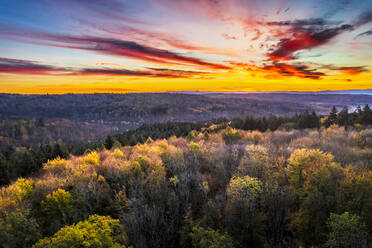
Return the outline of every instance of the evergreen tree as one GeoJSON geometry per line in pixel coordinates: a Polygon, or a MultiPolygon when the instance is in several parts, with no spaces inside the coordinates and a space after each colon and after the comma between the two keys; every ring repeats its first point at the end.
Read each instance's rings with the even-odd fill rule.
{"type": "Polygon", "coordinates": [[[107,150],[111,149],[115,142],[115,139],[111,136],[110,135],[108,136],[107,137],[104,144],[106,148],[107,149],[109,149],[107,150]]]}
{"type": "Polygon", "coordinates": [[[365,125],[369,125],[372,124],[372,111],[367,103],[363,109],[363,111],[361,115],[361,123],[365,125]]]}
{"type": "Polygon", "coordinates": [[[348,126],[349,124],[349,120],[348,107],[346,106],[341,110],[343,111],[340,111],[337,117],[337,124],[340,126],[348,126]]]}
{"type": "Polygon", "coordinates": [[[337,124],[337,110],[335,106],[333,106],[331,111],[328,117],[327,123],[327,127],[328,127],[334,124],[337,124]]]}

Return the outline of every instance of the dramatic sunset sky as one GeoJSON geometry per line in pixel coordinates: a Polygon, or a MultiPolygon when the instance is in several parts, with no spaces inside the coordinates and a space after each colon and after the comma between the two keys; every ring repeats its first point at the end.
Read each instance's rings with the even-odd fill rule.
{"type": "Polygon", "coordinates": [[[66,93],[174,91],[307,91],[361,89],[372,88],[372,0],[179,0],[0,0],[0,92],[19,93],[66,93]]]}

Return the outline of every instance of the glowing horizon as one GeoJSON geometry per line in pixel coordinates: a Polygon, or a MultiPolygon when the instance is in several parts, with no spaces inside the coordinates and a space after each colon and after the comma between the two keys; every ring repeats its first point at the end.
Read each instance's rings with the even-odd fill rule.
{"type": "Polygon", "coordinates": [[[127,1],[113,0],[101,1],[97,0],[85,1],[72,0],[58,1],[4,1],[0,4],[0,92],[34,94],[159,92],[176,91],[252,92],[259,91],[308,91],[370,89],[372,74],[372,1],[344,1],[302,0],[298,1],[284,0],[277,1],[233,0],[216,1],[204,0],[149,0],[127,1]]]}

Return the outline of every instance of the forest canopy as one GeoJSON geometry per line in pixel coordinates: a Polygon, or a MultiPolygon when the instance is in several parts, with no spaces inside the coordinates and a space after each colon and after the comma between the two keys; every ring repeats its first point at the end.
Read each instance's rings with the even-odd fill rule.
{"type": "Polygon", "coordinates": [[[92,151],[81,156],[71,155],[69,159],[57,158],[44,163],[40,172],[29,178],[21,178],[0,190],[0,243],[6,247],[66,247],[270,247],[370,247],[372,234],[372,172],[371,168],[372,148],[372,129],[355,126],[346,128],[335,124],[317,129],[284,129],[261,132],[256,130],[250,131],[234,128],[232,123],[228,126],[203,128],[199,131],[193,131],[185,137],[170,137],[166,139],[148,139],[144,142],[131,146],[114,145],[111,149],[92,151]]]}

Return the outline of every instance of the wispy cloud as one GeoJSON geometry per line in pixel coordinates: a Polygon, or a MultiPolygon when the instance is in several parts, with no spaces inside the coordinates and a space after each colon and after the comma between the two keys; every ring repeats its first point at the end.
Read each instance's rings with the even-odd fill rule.
{"type": "Polygon", "coordinates": [[[104,75],[111,76],[127,76],[148,77],[171,78],[190,78],[196,76],[201,76],[211,74],[207,72],[196,71],[176,70],[165,69],[161,68],[149,68],[142,70],[138,70],[118,69],[105,67],[101,68],[65,68],[57,67],[49,65],[45,65],[35,61],[15,59],[5,58],[0,58],[0,74],[15,74],[38,75],[65,76],[100,76],[104,75]]]}
{"type": "Polygon", "coordinates": [[[368,36],[372,35],[372,30],[368,30],[370,31],[363,32],[357,35],[357,37],[356,35],[354,39],[360,38],[361,37],[368,36]]]}
{"type": "Polygon", "coordinates": [[[83,50],[110,55],[122,57],[162,64],[180,64],[197,66],[215,69],[221,69],[225,70],[230,68],[226,65],[208,62],[201,59],[180,54],[168,50],[160,49],[140,44],[136,42],[116,39],[96,37],[92,36],[81,36],[65,35],[42,32],[25,32],[10,30],[4,31],[8,36],[13,36],[17,41],[17,38],[25,42],[36,44],[73,49],[83,50]]]}
{"type": "Polygon", "coordinates": [[[59,68],[52,66],[48,65],[44,65],[37,62],[28,60],[24,60],[5,58],[0,58],[0,74],[21,74],[44,75],[64,75],[69,72],[69,70],[64,68],[59,68]]]}
{"type": "Polygon", "coordinates": [[[345,66],[327,65],[323,65],[319,67],[322,69],[324,69],[328,70],[341,72],[343,74],[352,75],[356,75],[361,73],[368,72],[367,66],[345,66]]]}
{"type": "Polygon", "coordinates": [[[96,24],[86,21],[80,20],[81,25],[87,27],[88,29],[101,34],[106,37],[106,36],[117,37],[121,37],[125,36],[132,41],[142,41],[146,42],[148,46],[166,46],[177,49],[189,51],[192,51],[209,54],[232,55],[226,51],[222,49],[218,49],[211,47],[199,45],[194,44],[194,41],[186,40],[180,35],[169,33],[150,31],[145,28],[137,28],[124,24],[118,23],[114,23],[103,25],[96,24]]]}

